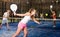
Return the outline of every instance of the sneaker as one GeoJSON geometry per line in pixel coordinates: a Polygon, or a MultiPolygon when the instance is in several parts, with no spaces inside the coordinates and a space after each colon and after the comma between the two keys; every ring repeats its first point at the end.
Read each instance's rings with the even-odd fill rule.
{"type": "Polygon", "coordinates": [[[54,25],[53,27],[55,28],[57,26],[54,25]]]}
{"type": "Polygon", "coordinates": [[[10,31],[10,29],[7,30],[10,31]]]}

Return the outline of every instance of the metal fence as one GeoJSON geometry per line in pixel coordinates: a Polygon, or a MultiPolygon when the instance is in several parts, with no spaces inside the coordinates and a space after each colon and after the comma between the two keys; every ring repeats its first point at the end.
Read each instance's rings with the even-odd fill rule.
{"type": "Polygon", "coordinates": [[[27,12],[30,8],[35,8],[37,11],[37,16],[36,17],[40,18],[40,14],[43,13],[45,19],[46,18],[51,18],[50,15],[51,17],[50,5],[53,5],[53,9],[56,11],[57,17],[58,18],[60,18],[60,1],[58,0],[2,0],[4,1],[0,1],[0,14],[1,18],[3,14],[7,9],[10,9],[10,5],[14,3],[18,5],[18,8],[17,13],[23,13],[27,12]],[[48,14],[48,16],[45,15],[48,14]]]}

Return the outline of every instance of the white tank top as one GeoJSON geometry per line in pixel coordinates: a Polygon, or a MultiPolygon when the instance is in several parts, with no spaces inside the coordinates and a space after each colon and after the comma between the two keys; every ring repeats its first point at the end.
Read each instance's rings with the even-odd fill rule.
{"type": "Polygon", "coordinates": [[[9,15],[9,13],[5,12],[4,15],[4,17],[8,17],[9,15]]]}
{"type": "Polygon", "coordinates": [[[5,18],[9,16],[9,15],[6,11],[4,14],[3,20],[7,20],[9,18],[5,18]]]}
{"type": "Polygon", "coordinates": [[[24,23],[25,24],[31,19],[30,16],[25,16],[20,22],[24,23]]]}

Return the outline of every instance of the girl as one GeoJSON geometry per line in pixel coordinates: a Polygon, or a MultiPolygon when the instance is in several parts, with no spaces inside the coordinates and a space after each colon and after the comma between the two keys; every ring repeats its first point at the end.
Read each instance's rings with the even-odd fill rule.
{"type": "Polygon", "coordinates": [[[32,8],[29,10],[29,11],[24,14],[16,14],[16,13],[13,15],[18,16],[26,16],[19,22],[17,31],[16,32],[12,37],[14,37],[18,36],[22,29],[23,29],[24,33],[24,37],[28,36],[27,35],[27,30],[26,23],[30,20],[32,19],[34,21],[39,24],[41,24],[37,21],[36,20],[34,17],[34,16],[36,12],[36,10],[32,8]]]}
{"type": "Polygon", "coordinates": [[[10,10],[7,10],[7,12],[5,12],[3,16],[2,23],[0,26],[0,30],[2,26],[3,23],[4,25],[6,23],[8,30],[10,30],[8,22],[9,17],[10,13],[10,10]]]}
{"type": "Polygon", "coordinates": [[[54,24],[53,27],[56,27],[56,15],[55,11],[52,11],[52,16],[54,24]]]}

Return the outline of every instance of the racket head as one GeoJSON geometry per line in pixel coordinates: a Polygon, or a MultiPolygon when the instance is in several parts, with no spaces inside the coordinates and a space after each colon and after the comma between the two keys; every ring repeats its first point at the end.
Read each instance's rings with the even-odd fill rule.
{"type": "Polygon", "coordinates": [[[11,3],[10,8],[13,12],[16,12],[17,8],[17,5],[16,4],[12,4],[11,3]]]}

